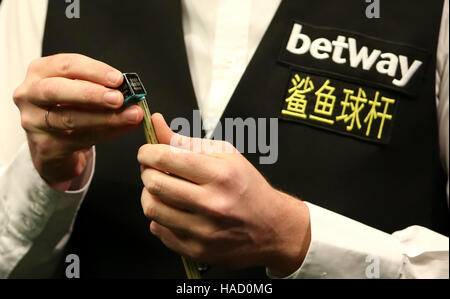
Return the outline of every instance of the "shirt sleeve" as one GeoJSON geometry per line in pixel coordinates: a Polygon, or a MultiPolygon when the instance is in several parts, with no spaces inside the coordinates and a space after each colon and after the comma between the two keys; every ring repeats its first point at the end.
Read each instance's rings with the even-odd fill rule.
{"type": "MultiPolygon", "coordinates": [[[[419,226],[412,226],[391,235],[370,227],[338,214],[306,202],[310,211],[311,219],[311,243],[306,257],[301,267],[296,272],[284,278],[289,279],[312,278],[346,278],[350,279],[373,278],[449,278],[449,238],[419,226]]],[[[271,273],[267,270],[268,277],[275,278],[271,273]]]]}
{"type": "Polygon", "coordinates": [[[78,179],[74,180],[72,186],[82,186],[80,190],[64,192],[51,188],[40,176],[33,165],[27,144],[24,144],[13,160],[0,176],[0,278],[15,277],[47,277],[51,275],[54,269],[56,262],[69,238],[76,213],[88,189],[94,170],[94,150],[91,151],[88,166],[78,179]]]}
{"type": "MultiPolygon", "coordinates": [[[[445,0],[440,37],[438,45],[436,78],[436,94],[437,104],[438,122],[441,158],[448,177],[449,169],[449,1],[445,0]]],[[[447,202],[449,199],[449,181],[447,181],[447,202]]]]}
{"type": "MultiPolygon", "coordinates": [[[[295,272],[284,278],[449,278],[449,238],[421,226],[412,226],[392,234],[388,234],[309,203],[306,203],[310,211],[311,231],[311,241],[309,249],[302,266],[295,272]]],[[[449,64],[448,60],[449,46],[449,23],[448,19],[449,11],[448,0],[444,0],[444,6],[437,55],[436,84],[436,97],[441,159],[448,176],[449,164],[449,64]]],[[[449,198],[449,185],[447,181],[447,203],[449,198]]],[[[268,277],[276,277],[267,269],[268,277]]]]}

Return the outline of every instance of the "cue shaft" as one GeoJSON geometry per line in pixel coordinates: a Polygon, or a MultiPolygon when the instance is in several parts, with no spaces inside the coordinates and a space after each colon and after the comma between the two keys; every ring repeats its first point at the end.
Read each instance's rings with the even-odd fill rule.
{"type": "MultiPolygon", "coordinates": [[[[143,125],[146,139],[149,144],[159,144],[156,134],[151,118],[151,114],[147,102],[147,101],[144,97],[138,104],[142,109],[144,114],[143,121],[143,125]]],[[[188,279],[200,279],[201,277],[198,267],[197,263],[189,259],[181,256],[183,263],[188,279]]]]}

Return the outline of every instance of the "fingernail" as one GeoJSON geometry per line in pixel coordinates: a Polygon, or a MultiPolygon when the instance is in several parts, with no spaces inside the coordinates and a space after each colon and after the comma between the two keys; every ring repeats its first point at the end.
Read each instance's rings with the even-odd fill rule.
{"type": "Polygon", "coordinates": [[[109,82],[113,85],[115,85],[119,83],[122,78],[122,74],[116,71],[110,71],[112,72],[108,72],[106,77],[109,82]]]}
{"type": "Polygon", "coordinates": [[[138,117],[138,110],[134,107],[130,107],[130,108],[124,111],[124,118],[128,121],[135,123],[137,121],[138,117]]]}
{"type": "Polygon", "coordinates": [[[108,92],[104,94],[104,100],[109,104],[113,106],[116,106],[120,104],[120,102],[121,98],[119,93],[117,92],[108,92]]]}

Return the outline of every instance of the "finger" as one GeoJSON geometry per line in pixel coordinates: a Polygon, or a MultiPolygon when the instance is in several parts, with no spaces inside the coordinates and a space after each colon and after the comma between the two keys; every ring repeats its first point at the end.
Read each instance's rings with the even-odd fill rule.
{"type": "Polygon", "coordinates": [[[121,85],[123,81],[123,76],[121,72],[105,63],[80,54],[58,54],[52,56],[44,57],[34,61],[32,65],[30,65],[30,70],[36,72],[40,78],[53,77],[62,77],[70,79],[79,79],[92,82],[111,87],[117,87],[121,85]]]}
{"type": "Polygon", "coordinates": [[[34,118],[36,128],[46,131],[53,130],[81,130],[97,128],[106,128],[113,129],[121,127],[126,127],[140,124],[143,117],[143,113],[140,107],[135,105],[116,111],[98,111],[78,110],[67,107],[68,108],[55,107],[50,110],[46,111],[42,109],[36,109],[40,116],[34,118]]]}
{"type": "Polygon", "coordinates": [[[156,196],[149,193],[146,188],[143,188],[141,199],[141,203],[143,210],[145,216],[154,221],[171,229],[190,235],[205,235],[200,231],[208,226],[208,222],[202,216],[177,209],[167,205],[160,201],[156,196]]]}
{"type": "Polygon", "coordinates": [[[141,174],[142,180],[147,191],[161,199],[165,203],[171,206],[173,206],[179,209],[194,212],[208,211],[205,205],[207,203],[201,200],[205,197],[205,190],[200,186],[190,182],[167,174],[155,169],[149,168],[145,168],[141,174]]]}
{"type": "Polygon", "coordinates": [[[183,256],[193,259],[197,259],[198,262],[203,262],[197,258],[202,254],[202,248],[201,244],[197,242],[193,239],[189,238],[184,235],[170,229],[153,221],[152,221],[150,225],[150,229],[151,233],[158,237],[165,246],[183,256]]]}
{"type": "Polygon", "coordinates": [[[31,86],[30,93],[34,95],[30,100],[33,104],[40,106],[52,106],[58,104],[67,104],[79,106],[94,107],[109,109],[115,109],[120,108],[123,104],[124,98],[120,91],[107,88],[99,84],[81,80],[74,80],[58,77],[41,79],[31,86]]]}
{"type": "Polygon", "coordinates": [[[217,168],[221,160],[209,156],[196,153],[178,150],[168,145],[160,144],[155,145],[145,145],[140,148],[138,154],[138,161],[145,166],[150,168],[154,168],[164,172],[167,172],[186,179],[199,184],[207,183],[216,177],[217,168]]]}

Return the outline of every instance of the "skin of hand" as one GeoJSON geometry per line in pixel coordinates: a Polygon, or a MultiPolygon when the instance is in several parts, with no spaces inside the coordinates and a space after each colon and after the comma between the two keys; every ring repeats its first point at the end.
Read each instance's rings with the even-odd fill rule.
{"type": "Polygon", "coordinates": [[[123,81],[123,76],[118,70],[104,63],[79,54],[59,54],[36,59],[30,63],[25,80],[15,91],[13,97],[15,103],[20,110],[22,126],[26,132],[32,159],[35,167],[43,179],[51,186],[57,189],[66,190],[70,187],[71,181],[82,173],[86,166],[93,145],[115,138],[138,126],[143,117],[143,111],[137,106],[122,108],[124,97],[119,91],[112,89],[119,87],[123,81]],[[51,128],[46,125],[45,114],[49,110],[48,118],[51,128]]]}
{"type": "Polygon", "coordinates": [[[274,275],[281,277],[291,274],[301,266],[309,247],[311,236],[309,211],[305,203],[300,200],[273,188],[251,163],[247,160],[231,145],[225,142],[183,137],[170,130],[161,114],[154,114],[152,118],[160,144],[156,145],[144,145],[139,149],[138,160],[141,165],[141,175],[144,186],[141,198],[141,202],[144,214],[151,220],[150,231],[160,239],[166,246],[182,255],[199,262],[234,269],[239,269],[254,266],[267,266],[274,275]],[[195,142],[202,144],[202,150],[207,145],[215,145],[222,149],[231,147],[234,151],[214,152],[194,149],[195,142]],[[183,149],[178,149],[181,144],[183,149]]]}

